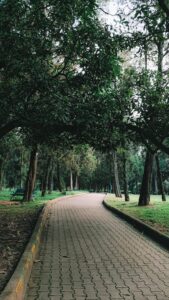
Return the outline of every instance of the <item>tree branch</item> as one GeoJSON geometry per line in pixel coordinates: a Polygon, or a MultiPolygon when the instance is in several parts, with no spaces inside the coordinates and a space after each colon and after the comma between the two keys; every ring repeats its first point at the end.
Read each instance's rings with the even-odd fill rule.
{"type": "Polygon", "coordinates": [[[137,133],[142,137],[143,137],[143,134],[145,138],[143,139],[147,138],[147,140],[148,140],[158,148],[156,149],[159,149],[166,153],[167,154],[169,154],[169,147],[167,147],[167,146],[163,144],[163,140],[159,141],[152,133],[153,132],[149,133],[145,130],[135,125],[131,124],[125,124],[127,128],[137,133]]]}
{"type": "Polygon", "coordinates": [[[107,15],[109,15],[113,17],[117,16],[119,15],[114,14],[114,15],[110,13],[109,13],[102,8],[100,7],[97,8],[107,15]]]}

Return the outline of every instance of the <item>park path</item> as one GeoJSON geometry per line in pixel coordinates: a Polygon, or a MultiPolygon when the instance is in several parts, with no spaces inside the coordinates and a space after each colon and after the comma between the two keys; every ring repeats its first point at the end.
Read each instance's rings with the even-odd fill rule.
{"type": "Polygon", "coordinates": [[[41,248],[40,254],[34,265],[25,300],[86,300],[84,299],[93,300],[123,299],[146,300],[165,300],[169,299],[169,253],[143,235],[138,232],[124,221],[118,218],[108,211],[102,206],[103,194],[87,194],[86,195],[64,198],[52,206],[48,225],[44,237],[44,241],[41,248]]]}

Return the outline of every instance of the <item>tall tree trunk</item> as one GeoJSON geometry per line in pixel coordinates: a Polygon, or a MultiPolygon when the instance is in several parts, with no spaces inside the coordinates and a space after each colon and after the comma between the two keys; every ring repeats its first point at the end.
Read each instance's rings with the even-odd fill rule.
{"type": "Polygon", "coordinates": [[[144,173],[143,175],[141,187],[139,201],[138,205],[141,206],[145,206],[149,204],[150,200],[150,193],[151,183],[152,171],[153,161],[154,155],[147,150],[145,162],[144,169],[144,173]]]}
{"type": "Polygon", "coordinates": [[[129,201],[130,200],[128,190],[128,185],[127,170],[127,163],[126,154],[127,153],[123,152],[123,175],[124,185],[124,189],[125,201],[129,201]]]}
{"type": "Polygon", "coordinates": [[[158,54],[158,71],[161,76],[162,76],[163,66],[163,52],[164,42],[161,40],[157,42],[158,54]]]}
{"type": "Polygon", "coordinates": [[[113,156],[112,152],[109,152],[107,157],[109,169],[109,173],[110,179],[109,185],[110,189],[109,187],[109,192],[113,194],[114,192],[114,183],[113,185],[114,179],[114,174],[113,167],[113,163],[112,154],[113,156]]]}
{"type": "Polygon", "coordinates": [[[152,176],[152,190],[153,194],[157,195],[158,194],[158,190],[157,175],[157,167],[156,169],[153,165],[152,176]]]}
{"type": "Polygon", "coordinates": [[[24,175],[23,177],[24,173],[24,166],[25,168],[24,163],[24,152],[22,148],[21,147],[20,158],[20,187],[23,188],[24,186],[24,175]]]}
{"type": "Polygon", "coordinates": [[[75,190],[78,190],[79,188],[79,178],[77,173],[76,172],[75,181],[75,190]]]}
{"type": "Polygon", "coordinates": [[[61,180],[60,171],[60,165],[58,160],[57,162],[57,186],[60,192],[62,192],[63,189],[62,188],[61,180]]]}
{"type": "Polygon", "coordinates": [[[116,151],[113,151],[112,155],[113,153],[113,180],[114,192],[117,198],[118,197],[122,197],[121,193],[119,180],[118,169],[117,160],[117,156],[116,151]]]}
{"type": "Polygon", "coordinates": [[[49,173],[48,188],[48,193],[51,194],[53,190],[54,180],[54,164],[52,161],[51,166],[50,173],[49,173]]]}
{"type": "Polygon", "coordinates": [[[163,184],[162,175],[160,167],[159,158],[157,153],[156,158],[157,171],[158,177],[158,181],[160,194],[162,195],[162,201],[166,201],[166,198],[163,184]]]}
{"type": "Polygon", "coordinates": [[[73,190],[73,173],[71,169],[70,170],[70,190],[73,190]]]}
{"type": "MultiPolygon", "coordinates": [[[[150,200],[150,196],[151,182],[152,176],[153,160],[153,156],[151,152],[147,150],[146,155],[145,163],[144,166],[144,170],[140,192],[139,200],[138,205],[140,206],[144,206],[149,205],[150,200]]],[[[147,72],[148,68],[148,50],[147,43],[146,41],[144,50],[145,60],[145,69],[147,72]]]]}
{"type": "Polygon", "coordinates": [[[37,152],[37,145],[35,145],[32,149],[30,157],[30,161],[29,168],[28,172],[25,186],[25,190],[23,200],[26,201],[30,201],[32,199],[32,195],[35,184],[37,168],[38,153],[37,152]]]}
{"type": "Polygon", "coordinates": [[[51,159],[52,159],[50,155],[47,160],[47,162],[45,168],[45,173],[43,178],[42,187],[42,194],[41,194],[43,198],[45,196],[48,184],[49,175],[51,164],[51,159]]]}

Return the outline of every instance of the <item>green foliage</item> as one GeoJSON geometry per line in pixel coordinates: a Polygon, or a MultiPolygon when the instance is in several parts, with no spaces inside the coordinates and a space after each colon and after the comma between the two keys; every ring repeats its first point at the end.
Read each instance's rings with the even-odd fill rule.
{"type": "MultiPolygon", "coordinates": [[[[29,128],[34,130],[34,140],[42,142],[65,132],[77,134],[77,129],[81,123],[84,127],[86,123],[86,115],[83,114],[84,109],[90,110],[93,105],[94,107],[93,98],[98,90],[113,79],[118,74],[118,62],[115,51],[115,45],[110,36],[109,32],[101,26],[96,16],[95,5],[95,1],[71,1],[67,2],[50,0],[34,2],[30,1],[27,2],[18,0],[13,3],[9,0],[1,1],[0,24],[1,47],[0,54],[0,74],[1,78],[0,91],[0,101],[1,115],[0,134],[1,136],[15,127],[29,128]]],[[[95,123],[97,119],[97,113],[93,114],[92,122],[95,123]]]]}
{"type": "Polygon", "coordinates": [[[72,170],[74,172],[79,176],[81,173],[81,172],[85,173],[89,173],[92,174],[92,173],[96,167],[96,158],[93,149],[87,145],[78,145],[71,148],[73,149],[69,151],[64,154],[62,160],[68,170],[72,170]]]}
{"type": "Polygon", "coordinates": [[[160,86],[157,84],[158,80],[158,74],[153,72],[145,72],[143,71],[137,75],[134,88],[134,92],[130,100],[131,102],[131,113],[127,120],[129,128],[133,129],[139,134],[142,141],[151,148],[151,144],[154,151],[154,145],[156,149],[161,148],[165,151],[169,151],[163,147],[164,141],[168,139],[169,126],[168,117],[169,101],[168,86],[166,89],[166,85],[168,85],[166,78],[160,78],[160,86]]]}
{"type": "Polygon", "coordinates": [[[97,152],[96,155],[96,168],[91,176],[90,181],[90,189],[91,189],[98,192],[101,191],[110,189],[111,183],[112,174],[111,173],[111,166],[110,168],[112,157],[110,157],[106,154],[103,154],[99,152],[97,152]]]}
{"type": "Polygon", "coordinates": [[[168,17],[169,15],[169,4],[168,0],[158,0],[160,6],[164,11],[167,15],[168,17]]]}
{"type": "MultiPolygon", "coordinates": [[[[168,100],[168,77],[165,72],[163,74],[163,60],[168,53],[168,36],[166,32],[167,20],[166,16],[159,6],[158,1],[151,0],[147,1],[138,1],[132,0],[132,9],[126,17],[128,21],[127,28],[127,33],[124,34],[124,39],[128,38],[128,44],[124,47],[127,49],[134,49],[133,53],[135,54],[134,63],[140,55],[144,56],[145,62],[141,64],[138,68],[133,65],[132,67],[124,71],[116,83],[117,93],[114,97],[114,110],[112,110],[112,126],[119,128],[128,136],[130,140],[136,140],[142,142],[153,151],[157,150],[159,148],[169,154],[168,141],[168,109],[169,105],[168,100]],[[157,67],[152,71],[146,71],[149,66],[157,67]],[[119,122],[117,120],[119,115],[119,122]]],[[[122,19],[125,13],[121,12],[122,19]]],[[[125,27],[123,22],[121,26],[125,27]]],[[[119,135],[118,130],[116,135],[119,135]]]]}
{"type": "MultiPolygon", "coordinates": [[[[169,153],[169,124],[168,120],[169,106],[168,79],[167,75],[162,73],[160,46],[167,50],[168,38],[166,31],[166,16],[159,7],[157,1],[138,1],[132,0],[133,6],[132,18],[137,25],[133,30],[127,20],[127,28],[130,34],[120,35],[114,32],[111,36],[108,30],[101,25],[97,16],[97,3],[93,0],[71,0],[65,2],[60,0],[30,1],[15,1],[5,0],[0,2],[0,35],[1,39],[0,60],[0,138],[15,128],[19,128],[15,134],[1,139],[0,152],[0,160],[5,161],[7,151],[9,158],[4,168],[7,186],[15,186],[21,183],[21,177],[25,179],[28,161],[27,147],[39,144],[39,157],[38,186],[42,178],[47,157],[51,156],[54,167],[54,179],[56,183],[60,167],[60,184],[64,186],[68,185],[68,170],[81,177],[81,183],[86,187],[90,185],[102,187],[110,185],[111,179],[110,162],[107,158],[107,153],[113,150],[124,149],[125,144],[132,141],[134,144],[145,145],[153,151],[161,149],[169,153]],[[154,53],[159,55],[155,62],[159,69],[155,71],[147,71],[145,66],[139,70],[134,66],[125,70],[120,71],[119,62],[122,63],[117,52],[126,49],[131,49],[136,46],[139,54],[154,53]],[[22,171],[20,165],[22,152],[24,153],[22,171]],[[101,149],[105,154],[100,154],[101,149]]],[[[130,149],[131,154],[128,158],[130,171],[129,184],[131,190],[137,192],[141,181],[143,157],[138,147],[135,151],[130,149]]],[[[167,175],[164,180],[169,181],[167,175]]],[[[118,156],[122,155],[119,150],[118,156]]]]}

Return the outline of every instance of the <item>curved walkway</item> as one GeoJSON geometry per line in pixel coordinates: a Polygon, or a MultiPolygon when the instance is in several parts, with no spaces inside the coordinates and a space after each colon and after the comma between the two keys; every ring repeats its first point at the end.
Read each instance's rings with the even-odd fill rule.
{"type": "Polygon", "coordinates": [[[169,299],[169,253],[153,242],[139,233],[129,225],[115,216],[104,208],[101,203],[104,197],[102,194],[88,194],[61,200],[53,205],[40,254],[34,266],[28,288],[26,300],[86,300],[105,300],[112,299],[116,300],[120,299],[132,300],[165,300],[169,299]]]}

